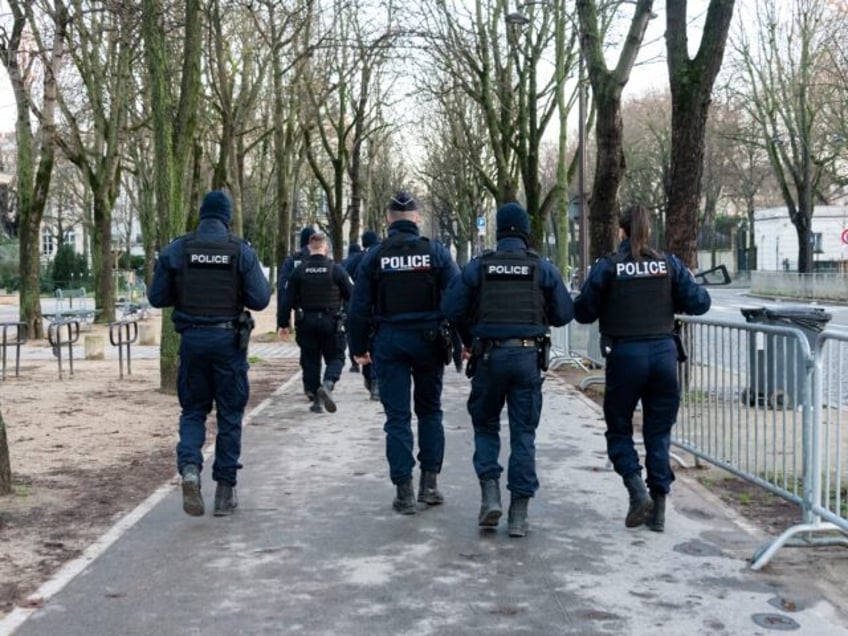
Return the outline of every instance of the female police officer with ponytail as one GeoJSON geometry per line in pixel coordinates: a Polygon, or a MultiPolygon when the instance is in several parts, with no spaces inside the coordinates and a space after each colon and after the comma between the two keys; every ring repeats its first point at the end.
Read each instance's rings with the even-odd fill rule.
{"type": "Polygon", "coordinates": [[[625,521],[627,528],[647,524],[650,529],[659,532],[664,531],[665,499],[674,478],[669,459],[671,430],[676,418],[680,401],[677,368],[678,351],[673,332],[675,313],[701,315],[710,309],[710,297],[706,290],[697,284],[689,271],[677,257],[656,251],[648,245],[649,221],[646,211],[637,204],[626,209],[619,221],[622,241],[616,253],[600,258],[594,265],[575,302],[575,319],[582,324],[599,320],[602,350],[606,358],[606,382],[603,405],[606,424],[607,452],[616,472],[621,476],[629,494],[629,507],[625,521]],[[634,445],[632,419],[637,403],[641,400],[648,493],[642,478],[639,457],[634,445]]]}

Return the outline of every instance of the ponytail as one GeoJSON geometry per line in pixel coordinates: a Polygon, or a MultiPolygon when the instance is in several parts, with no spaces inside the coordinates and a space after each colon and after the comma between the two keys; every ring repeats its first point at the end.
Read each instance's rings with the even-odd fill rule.
{"type": "Polygon", "coordinates": [[[650,227],[648,215],[644,208],[638,204],[634,204],[625,209],[619,220],[619,225],[623,229],[625,234],[630,240],[630,253],[634,260],[641,261],[643,256],[657,257],[658,253],[648,245],[648,240],[650,232],[650,227]]]}

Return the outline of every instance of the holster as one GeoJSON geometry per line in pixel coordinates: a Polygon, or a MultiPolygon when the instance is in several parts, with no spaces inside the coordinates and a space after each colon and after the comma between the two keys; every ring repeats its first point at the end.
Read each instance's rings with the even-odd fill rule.
{"type": "Polygon", "coordinates": [[[536,338],[537,353],[539,366],[542,371],[548,371],[550,360],[551,340],[549,335],[545,335],[536,338]]]}
{"type": "Polygon", "coordinates": [[[673,335],[677,351],[677,358],[678,362],[685,362],[688,358],[688,356],[682,337],[683,322],[677,319],[674,324],[673,335]]]}
{"type": "Polygon", "coordinates": [[[453,339],[449,323],[444,322],[440,325],[439,332],[439,344],[444,364],[447,365],[451,363],[453,359],[453,339]]]}
{"type": "Polygon", "coordinates": [[[336,332],[339,334],[346,334],[346,315],[344,311],[339,311],[336,317],[336,332]]]}
{"type": "Polygon", "coordinates": [[[601,354],[602,358],[606,358],[612,351],[614,340],[609,336],[601,335],[600,340],[600,346],[601,354]]]}
{"type": "Polygon", "coordinates": [[[469,358],[466,363],[466,377],[471,378],[475,375],[477,366],[480,360],[488,355],[488,351],[489,345],[479,338],[475,338],[472,342],[469,358]]]}
{"type": "Polygon", "coordinates": [[[239,350],[247,350],[249,345],[250,335],[255,326],[255,322],[250,312],[244,309],[238,316],[235,321],[235,327],[237,346],[239,350]]]}

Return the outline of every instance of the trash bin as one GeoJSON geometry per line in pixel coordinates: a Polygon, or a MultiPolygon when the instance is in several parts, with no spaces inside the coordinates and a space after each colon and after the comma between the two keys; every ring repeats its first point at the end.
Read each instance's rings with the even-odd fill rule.
{"type": "MultiPolygon", "coordinates": [[[[806,374],[805,363],[792,338],[774,334],[751,334],[749,341],[748,373],[750,385],[743,393],[743,400],[752,406],[763,403],[772,408],[793,408],[798,404],[802,382],[806,374]]],[[[795,327],[803,332],[813,350],[818,335],[833,317],[822,308],[806,306],[788,306],[777,308],[742,308],[741,312],[748,323],[795,327]]]]}

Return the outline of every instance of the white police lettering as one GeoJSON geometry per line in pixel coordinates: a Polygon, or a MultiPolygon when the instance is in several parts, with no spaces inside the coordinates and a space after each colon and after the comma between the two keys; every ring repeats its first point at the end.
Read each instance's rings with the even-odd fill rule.
{"type": "Polygon", "coordinates": [[[668,274],[666,261],[644,261],[642,262],[622,262],[616,264],[616,276],[641,277],[664,276],[668,274]]]}
{"type": "Polygon", "coordinates": [[[325,274],[328,272],[328,268],[325,266],[320,267],[316,266],[308,266],[304,268],[305,273],[310,274],[325,274]]]}
{"type": "Polygon", "coordinates": [[[429,269],[431,266],[431,258],[429,254],[417,254],[419,255],[397,256],[385,256],[380,258],[380,266],[383,271],[404,271],[422,269],[429,269]]]}
{"type": "Polygon", "coordinates": [[[226,265],[230,263],[230,255],[226,254],[190,254],[190,262],[200,264],[221,264],[226,265]]]}
{"type": "Polygon", "coordinates": [[[530,275],[530,267],[527,265],[501,265],[493,264],[487,266],[487,274],[503,275],[526,276],[530,275]]]}

